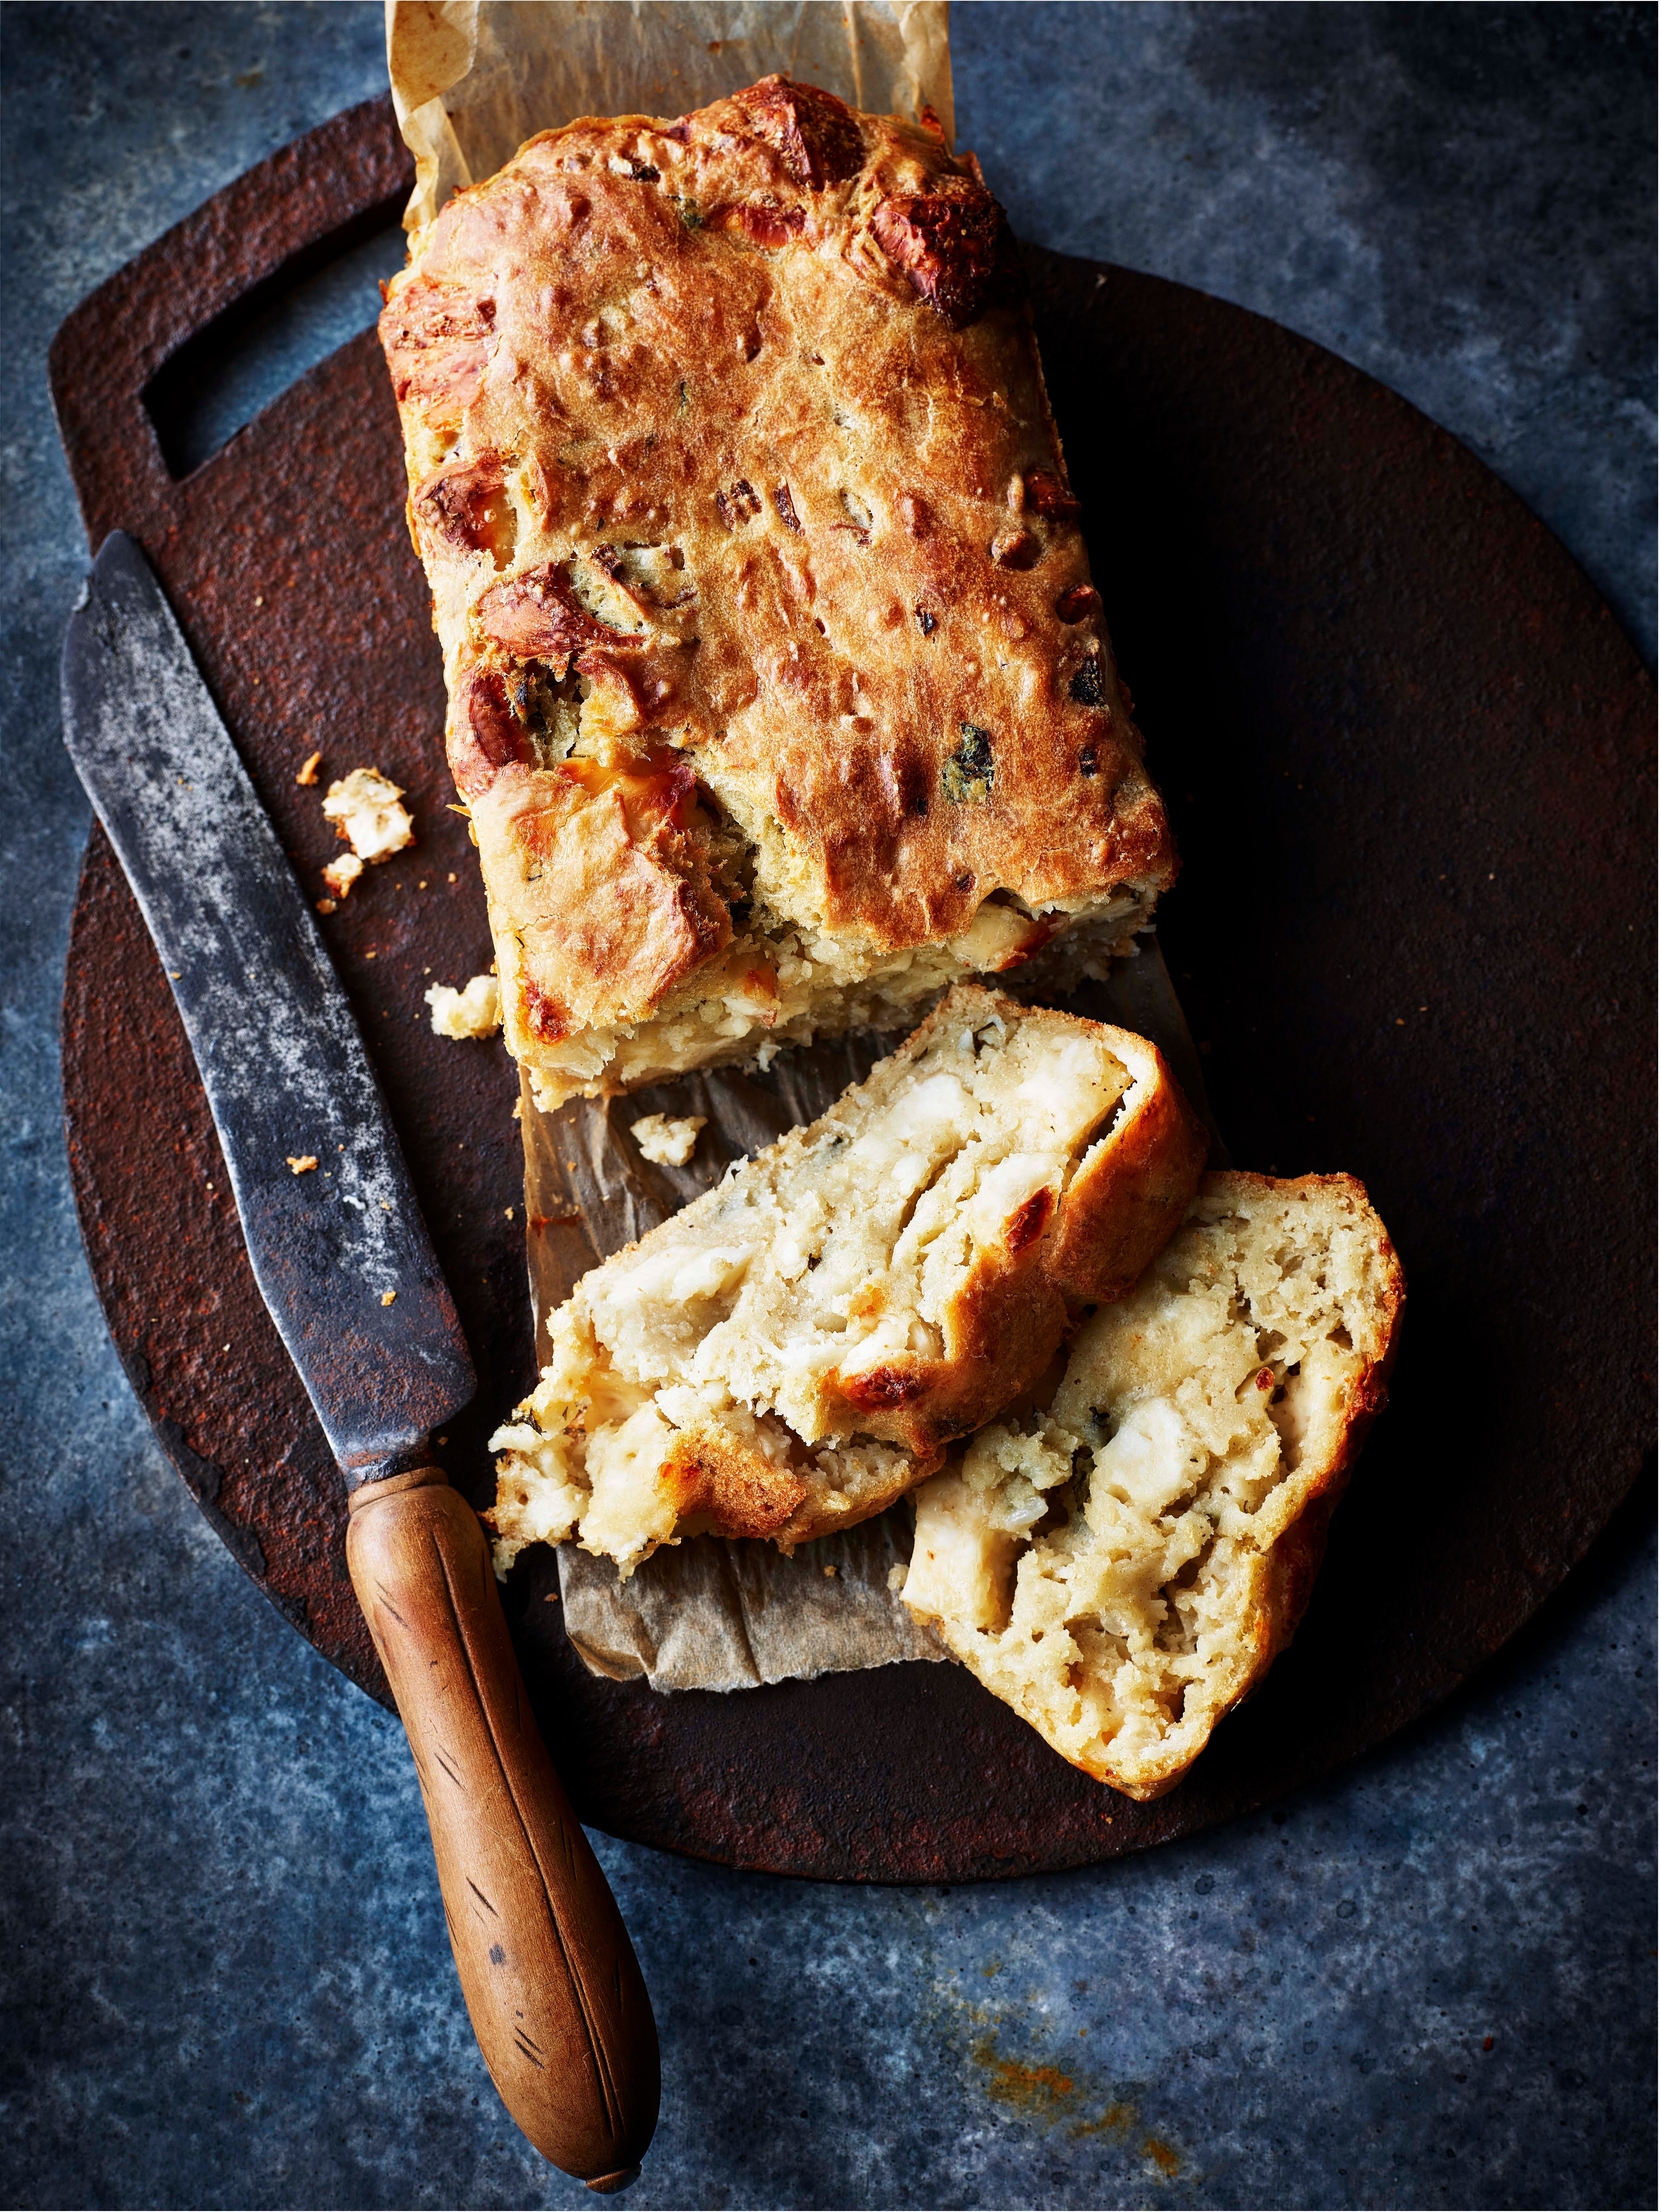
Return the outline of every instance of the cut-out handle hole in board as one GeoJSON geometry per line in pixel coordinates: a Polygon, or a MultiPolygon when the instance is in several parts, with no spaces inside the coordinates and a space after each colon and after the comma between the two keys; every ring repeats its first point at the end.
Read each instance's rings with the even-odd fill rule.
{"type": "Polygon", "coordinates": [[[374,322],[381,304],[378,286],[403,265],[406,241],[399,223],[401,194],[294,258],[192,337],[161,364],[142,394],[171,477],[180,481],[214,457],[242,428],[303,375],[374,322]]]}

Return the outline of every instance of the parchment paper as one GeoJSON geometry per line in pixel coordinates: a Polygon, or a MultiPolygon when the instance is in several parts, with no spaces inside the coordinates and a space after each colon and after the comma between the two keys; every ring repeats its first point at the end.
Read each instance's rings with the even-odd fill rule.
{"type": "Polygon", "coordinates": [[[946,0],[386,0],[389,75],[401,132],[417,158],[417,182],[405,218],[409,229],[429,222],[453,191],[494,173],[530,136],[585,115],[680,115],[777,70],[825,88],[866,111],[915,115],[928,104],[952,137],[953,118],[946,0]]]}
{"type": "MultiPolygon", "coordinates": [[[[824,87],[867,111],[913,114],[929,105],[951,137],[954,123],[946,0],[386,0],[389,73],[400,127],[418,165],[405,228],[429,222],[453,191],[493,173],[532,134],[585,114],[682,113],[776,70],[824,87]]],[[[613,1565],[568,1545],[558,1548],[567,1632],[592,1671],[623,1680],[644,1674],[657,1689],[726,1689],[947,1654],[900,1602],[889,1578],[910,1557],[911,1511],[904,1501],[878,1519],[783,1557],[770,1545],[701,1538],[658,1552],[623,1583],[613,1565]]],[[[822,1112],[898,1040],[861,1034],[780,1054],[769,1073],[720,1070],[605,1103],[578,1102],[544,1116],[521,1084],[528,1254],[539,1364],[547,1356],[546,1321],[584,1273],[712,1185],[728,1165],[822,1112]],[[695,1156],[684,1170],[647,1163],[628,1131],[648,1113],[705,1116],[695,1156]]],[[[1199,1061],[1152,934],[1109,983],[1087,985],[1063,1006],[1136,1030],[1159,1042],[1196,1107],[1204,1108],[1199,1061]]]]}

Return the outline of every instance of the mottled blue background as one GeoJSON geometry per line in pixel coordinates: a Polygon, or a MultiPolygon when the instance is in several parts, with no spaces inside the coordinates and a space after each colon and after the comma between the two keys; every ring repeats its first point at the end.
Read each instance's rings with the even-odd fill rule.
{"type": "MultiPolygon", "coordinates": [[[[55,656],[87,556],[46,403],[43,356],[55,325],[94,284],[252,161],[385,82],[379,6],[10,6],[3,10],[5,239],[3,1000],[3,1545],[0,2194],[15,2204],[572,2205],[587,2199],[532,2154],[505,2118],[476,2055],[450,1965],[414,1778],[398,1729],[299,1641],[222,1552],[153,1442],[110,1350],[82,1255],[64,1168],[57,1054],[64,943],[88,812],[59,745],[55,656]]],[[[1440,1714],[1316,1793],[1139,1862],[999,1887],[879,1893],[750,1878],[597,1838],[652,1984],[666,2055],[664,2120],[634,2202],[655,2205],[1640,2205],[1654,2202],[1653,1512],[1646,1490],[1526,1633],[1440,1714]]],[[[1280,319],[1379,375],[1466,441],[1531,503],[1585,563],[1646,653],[1653,653],[1654,14],[1646,8],[974,7],[952,15],[959,121],[1025,237],[1183,279],[1280,319]]],[[[371,318],[371,270],[362,266],[281,324],[278,378],[371,318]]]]}

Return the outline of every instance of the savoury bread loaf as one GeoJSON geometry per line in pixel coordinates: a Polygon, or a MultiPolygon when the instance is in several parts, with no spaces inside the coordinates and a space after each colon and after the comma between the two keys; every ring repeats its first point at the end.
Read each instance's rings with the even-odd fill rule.
{"type": "Polygon", "coordinates": [[[916,1546],[902,1595],[916,1613],[934,1621],[952,1651],[1074,1765],[1139,1800],[1159,1796],[1181,1779],[1220,1717],[1258,1681],[1297,1627],[1322,1553],[1328,1517],[1369,1423],[1382,1406],[1403,1308],[1403,1276],[1387,1234],[1360,1184],[1346,1176],[1287,1182],[1233,1172],[1206,1176],[1182,1226],[1127,1297],[1084,1324],[1050,1410],[983,1430],[960,1462],[917,1491],[916,1546]]]}
{"type": "Polygon", "coordinates": [[[1055,1357],[1074,1303],[1123,1294],[1183,1214],[1204,1162],[1205,1139],[1155,1048],[1129,1033],[1057,1013],[1031,1011],[977,986],[958,986],[905,1043],[819,1119],[732,1169],[716,1188],[586,1277],[549,1323],[553,1352],[536,1391],[491,1443],[502,1451],[493,1521],[502,1570],[526,1541],[571,1538],[630,1569],[660,1544],[700,1532],[773,1538],[783,1549],[876,1513],[941,1463],[946,1448],[1028,1389],[1055,1357]]]}
{"type": "Polygon", "coordinates": [[[1098,973],[1129,944],[1176,869],[1167,825],[1110,651],[1005,222],[970,156],[955,161],[936,127],[854,112],[830,95],[776,76],[681,119],[582,120],[531,140],[495,178],[457,195],[412,246],[380,322],[407,447],[410,527],[429,580],[450,697],[447,753],[480,852],[501,978],[504,1031],[541,1104],[619,1090],[854,1025],[898,1026],[954,977],[1013,969],[1053,945],[1071,974],[1098,973]]]}

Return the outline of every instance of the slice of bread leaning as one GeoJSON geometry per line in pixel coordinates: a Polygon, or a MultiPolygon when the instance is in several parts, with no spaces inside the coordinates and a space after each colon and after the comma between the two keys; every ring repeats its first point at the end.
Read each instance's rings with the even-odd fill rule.
{"type": "Polygon", "coordinates": [[[1204,1747],[1216,1722],[1259,1680],[1297,1627],[1322,1556],[1328,1518],[1368,1424],[1382,1407],[1404,1303],[1403,1275],[1388,1236],[1360,1183],[1345,1176],[1287,1181],[1226,1172],[1205,1176],[1181,1227],[1127,1297],[1085,1323],[1050,1409],[983,1429],[958,1462],[917,1491],[915,1551],[902,1595],[916,1613],[934,1620],[952,1651],[1074,1765],[1140,1800],[1171,1789],[1204,1747]]]}
{"type": "Polygon", "coordinates": [[[660,1545],[701,1532],[772,1539],[785,1549],[875,1514],[940,1465],[946,1448],[1030,1389],[1056,1355],[1073,1304],[1121,1296],[1182,1218],[1202,1169],[1206,1139],[1156,1048],[1127,1031],[1024,1006],[973,985],[955,988],[908,1041],[818,1120],[733,1168],[717,1187],[586,1277],[549,1324],[553,1353],[533,1394],[491,1441],[502,1452],[493,1521],[502,1571],[526,1542],[570,1539],[630,1570],[660,1545]]]}

